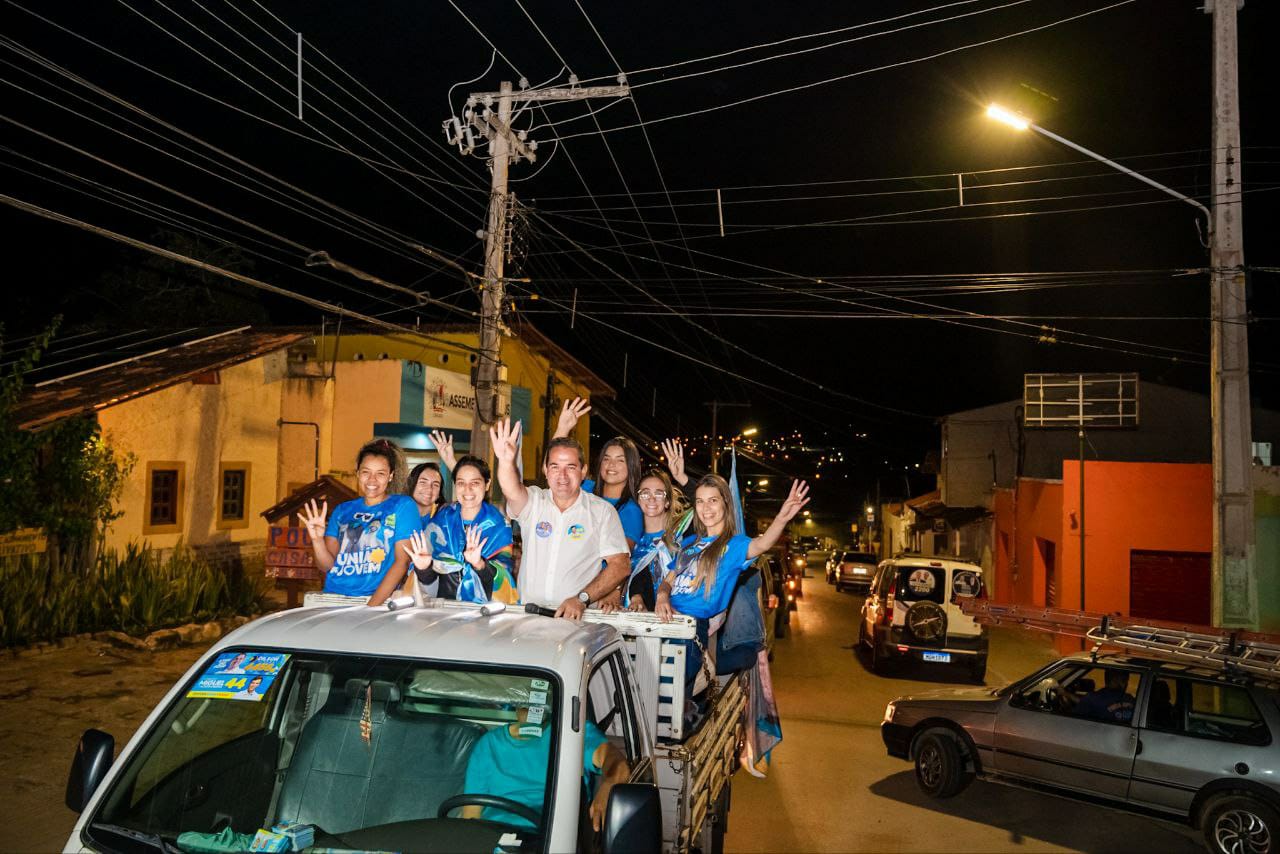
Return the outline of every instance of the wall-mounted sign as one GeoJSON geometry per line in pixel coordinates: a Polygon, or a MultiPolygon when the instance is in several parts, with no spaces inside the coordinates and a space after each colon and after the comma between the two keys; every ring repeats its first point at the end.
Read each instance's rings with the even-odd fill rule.
{"type": "Polygon", "coordinates": [[[424,403],[423,424],[433,427],[468,429],[472,426],[475,409],[475,392],[468,375],[447,370],[428,368],[426,373],[424,403]]]}

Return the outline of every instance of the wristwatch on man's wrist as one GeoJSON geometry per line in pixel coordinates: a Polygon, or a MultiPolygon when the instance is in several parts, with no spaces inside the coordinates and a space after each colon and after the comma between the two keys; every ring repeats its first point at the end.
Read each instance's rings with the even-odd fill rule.
{"type": "Polygon", "coordinates": [[[591,597],[586,590],[582,590],[577,595],[578,600],[585,606],[589,606],[592,601],[591,597]]]}

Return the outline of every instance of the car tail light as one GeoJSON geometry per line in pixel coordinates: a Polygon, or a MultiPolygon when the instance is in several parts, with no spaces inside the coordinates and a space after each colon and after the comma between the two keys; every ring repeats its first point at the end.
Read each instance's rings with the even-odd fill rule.
{"type": "Polygon", "coordinates": [[[880,620],[881,624],[887,626],[892,624],[892,617],[894,608],[897,582],[897,576],[895,574],[890,577],[886,595],[886,602],[885,607],[880,616],[880,620]]]}

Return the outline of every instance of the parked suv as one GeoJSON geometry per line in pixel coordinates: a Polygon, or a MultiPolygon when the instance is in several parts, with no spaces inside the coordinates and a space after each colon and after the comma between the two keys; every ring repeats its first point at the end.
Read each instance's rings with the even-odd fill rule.
{"type": "Polygon", "coordinates": [[[1254,677],[1184,661],[1166,663],[1137,656],[1077,653],[1001,689],[949,689],[901,698],[887,704],[881,734],[889,754],[914,761],[917,785],[932,798],[947,798],[963,790],[975,777],[1040,790],[1191,824],[1202,831],[1206,846],[1212,852],[1273,852],[1280,835],[1280,699],[1273,676],[1254,677]]]}
{"type": "Polygon", "coordinates": [[[838,592],[842,591],[847,588],[865,590],[870,589],[877,567],[877,559],[875,555],[866,552],[844,551],[839,556],[838,563],[834,569],[834,582],[838,592]]]}
{"type": "Polygon", "coordinates": [[[964,597],[983,597],[982,567],[961,561],[927,557],[899,557],[882,562],[876,572],[861,612],[858,644],[868,652],[871,669],[879,673],[892,663],[911,660],[965,667],[976,682],[985,680],[988,653],[988,633],[986,628],[960,611],[959,602],[964,597]]]}

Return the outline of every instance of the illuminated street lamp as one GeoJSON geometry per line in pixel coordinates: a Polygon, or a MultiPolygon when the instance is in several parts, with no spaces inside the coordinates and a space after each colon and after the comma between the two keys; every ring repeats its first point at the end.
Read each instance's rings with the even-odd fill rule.
{"type": "Polygon", "coordinates": [[[1213,221],[1211,212],[1200,202],[1101,155],[1039,126],[1026,117],[1016,112],[993,103],[988,106],[986,112],[987,116],[1019,131],[1032,130],[1050,139],[1115,169],[1195,207],[1205,215],[1211,242],[1213,221]]]}
{"type": "MultiPolygon", "coordinates": [[[[986,109],[987,116],[1019,131],[1032,130],[1190,205],[1205,215],[1211,277],[1211,366],[1212,459],[1214,498],[1212,577],[1214,625],[1221,625],[1228,574],[1246,588],[1254,584],[1254,507],[1250,481],[1251,416],[1248,371],[1248,333],[1235,319],[1246,316],[1240,198],[1223,199],[1223,186],[1231,184],[1221,162],[1214,165],[1214,212],[1194,199],[1035,124],[1026,117],[993,103],[986,109]]],[[[1238,149],[1238,116],[1235,112],[1235,49],[1232,43],[1230,60],[1216,62],[1220,69],[1230,68],[1228,82],[1221,73],[1215,80],[1215,160],[1227,157],[1226,169],[1230,169],[1233,146],[1219,141],[1220,133],[1236,140],[1234,147],[1238,149]]],[[[1257,593],[1247,592],[1244,608],[1229,617],[1237,623],[1257,624],[1257,593]]],[[[1081,523],[1081,588],[1084,592],[1084,530],[1081,523]]],[[[1231,9],[1230,37],[1235,39],[1234,6],[1222,5],[1231,9]]],[[[1083,505],[1083,450],[1081,454],[1081,485],[1083,505]]]]}
{"type": "Polygon", "coordinates": [[[741,434],[744,437],[755,436],[758,432],[758,428],[754,427],[750,427],[743,430],[741,434]]]}

